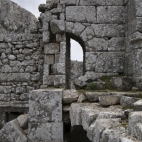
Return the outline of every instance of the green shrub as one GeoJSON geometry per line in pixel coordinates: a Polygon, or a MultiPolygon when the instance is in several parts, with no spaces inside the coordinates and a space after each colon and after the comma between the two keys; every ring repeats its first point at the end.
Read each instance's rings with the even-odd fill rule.
{"type": "Polygon", "coordinates": [[[96,88],[96,84],[95,86],[94,82],[92,82],[88,84],[85,89],[88,90],[95,90],[96,88]]]}
{"type": "Polygon", "coordinates": [[[106,83],[106,89],[113,90],[114,89],[110,80],[111,80],[112,76],[104,76],[100,78],[100,79],[106,83]]]}

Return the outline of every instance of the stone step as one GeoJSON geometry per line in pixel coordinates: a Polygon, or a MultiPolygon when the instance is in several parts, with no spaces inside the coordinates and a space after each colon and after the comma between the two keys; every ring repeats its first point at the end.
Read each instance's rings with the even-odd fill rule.
{"type": "Polygon", "coordinates": [[[134,103],[134,110],[137,111],[142,111],[142,99],[138,100],[138,101],[134,103]]]}

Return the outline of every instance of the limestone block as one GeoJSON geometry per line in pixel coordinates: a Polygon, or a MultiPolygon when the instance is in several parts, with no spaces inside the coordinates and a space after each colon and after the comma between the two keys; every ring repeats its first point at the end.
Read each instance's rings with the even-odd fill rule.
{"type": "Polygon", "coordinates": [[[55,64],[57,65],[57,74],[60,75],[65,75],[65,63],[59,63],[55,64]]]}
{"type": "Polygon", "coordinates": [[[123,6],[124,4],[124,0],[114,0],[116,1],[111,0],[107,0],[106,3],[106,5],[110,6],[108,5],[115,6],[123,6]]]}
{"type": "Polygon", "coordinates": [[[107,106],[116,105],[120,104],[120,97],[118,96],[110,95],[112,96],[108,95],[110,96],[106,95],[108,96],[99,96],[99,101],[101,106],[107,106]]]}
{"type": "MultiPolygon", "coordinates": [[[[20,100],[23,101],[28,101],[29,99],[29,93],[24,93],[20,95],[20,100]]],[[[32,88],[32,90],[33,90],[33,89],[32,88]]]]}
{"type": "Polygon", "coordinates": [[[124,51],[125,49],[125,38],[123,37],[114,37],[110,39],[109,42],[108,47],[108,51],[124,51]]]}
{"type": "Polygon", "coordinates": [[[142,132],[141,129],[142,131],[142,112],[138,111],[135,112],[131,112],[129,116],[128,123],[128,133],[132,135],[136,138],[141,141],[142,139],[142,134],[141,136],[142,132]]]}
{"type": "Polygon", "coordinates": [[[70,104],[77,101],[78,97],[79,97],[79,93],[75,90],[71,89],[72,90],[63,90],[63,103],[66,104],[70,104]]]}
{"type": "Polygon", "coordinates": [[[16,86],[16,94],[21,94],[26,92],[26,89],[23,85],[22,87],[18,86],[17,88],[16,86]]]}
{"type": "Polygon", "coordinates": [[[135,101],[136,103],[139,99],[135,97],[122,96],[120,102],[121,105],[125,107],[132,106],[133,108],[135,101]]]}
{"type": "Polygon", "coordinates": [[[96,23],[96,8],[93,6],[86,6],[88,7],[82,6],[67,6],[66,9],[66,18],[67,22],[82,22],[87,23],[85,22],[90,23],[96,23]]]}
{"type": "Polygon", "coordinates": [[[52,54],[59,53],[59,48],[60,48],[58,43],[48,43],[50,44],[45,44],[44,47],[44,54],[52,54]]]}
{"type": "Polygon", "coordinates": [[[113,87],[119,90],[123,90],[128,91],[132,89],[132,84],[133,86],[132,82],[132,78],[130,77],[124,76],[122,77],[112,77],[111,80],[113,87]]]}
{"type": "Polygon", "coordinates": [[[41,89],[39,90],[35,90],[31,91],[29,98],[30,99],[29,104],[29,112],[30,122],[35,123],[40,123],[57,122],[62,122],[62,89],[41,89]]]}
{"type": "Polygon", "coordinates": [[[136,16],[138,17],[142,17],[142,1],[135,0],[134,2],[136,10],[136,16]]]}
{"type": "Polygon", "coordinates": [[[37,74],[31,75],[31,80],[34,81],[39,81],[41,77],[42,77],[40,73],[35,73],[37,74]]]}
{"type": "Polygon", "coordinates": [[[54,64],[54,55],[45,55],[44,58],[44,64],[54,64]]]}
{"type": "Polygon", "coordinates": [[[11,95],[12,94],[8,93],[3,94],[5,93],[1,94],[0,92],[0,101],[10,101],[11,97],[10,99],[11,95]]]}
{"type": "Polygon", "coordinates": [[[94,37],[94,33],[92,28],[90,27],[88,27],[81,33],[80,37],[81,37],[83,41],[87,41],[93,38],[94,37]]]}
{"type": "Polygon", "coordinates": [[[89,128],[88,132],[87,133],[88,138],[92,141],[94,142],[98,141],[99,142],[101,138],[102,132],[108,128],[108,129],[115,128],[115,127],[120,125],[119,119],[100,119],[96,120],[94,123],[93,122],[89,128]]]}
{"type": "Polygon", "coordinates": [[[48,31],[43,31],[43,43],[48,43],[50,40],[50,32],[48,31]]]}
{"type": "Polygon", "coordinates": [[[48,76],[50,72],[49,71],[50,65],[46,64],[44,64],[43,74],[47,76],[48,76]]]}
{"type": "Polygon", "coordinates": [[[142,99],[139,100],[134,103],[135,112],[136,111],[141,111],[142,109],[142,99]]]}
{"type": "Polygon", "coordinates": [[[91,26],[94,31],[95,36],[98,37],[117,37],[122,36],[123,37],[125,33],[124,25],[110,24],[92,24],[91,26]]]}
{"type": "Polygon", "coordinates": [[[78,0],[70,0],[72,1],[68,0],[60,0],[60,3],[64,5],[76,5],[77,1],[78,0]]]}
{"type": "Polygon", "coordinates": [[[66,22],[66,32],[71,33],[72,33],[72,30],[74,26],[74,23],[72,22],[66,22]]]}
{"type": "Polygon", "coordinates": [[[0,81],[7,81],[7,74],[5,73],[0,73],[0,81]]]}
{"type": "Polygon", "coordinates": [[[106,92],[86,92],[86,96],[88,101],[91,102],[98,102],[99,100],[99,96],[102,96],[107,95],[105,96],[110,95],[106,92]]]}
{"type": "Polygon", "coordinates": [[[85,64],[87,72],[88,71],[94,71],[95,69],[97,57],[97,54],[93,52],[86,52],[86,60],[85,64]]]}
{"type": "Polygon", "coordinates": [[[75,22],[72,30],[72,33],[76,35],[77,36],[78,36],[84,31],[85,27],[85,26],[80,23],[75,22]]]}
{"type": "Polygon", "coordinates": [[[17,121],[16,118],[15,120],[8,122],[0,131],[0,135],[1,141],[8,142],[13,142],[11,141],[16,142],[22,141],[23,142],[27,142],[28,138],[27,140],[27,137],[24,132],[20,127],[20,126],[17,121]]]}
{"type": "Polygon", "coordinates": [[[103,6],[98,6],[97,9],[97,23],[102,24],[120,24],[125,23],[125,15],[124,17],[125,11],[125,7],[121,6],[105,6],[107,7],[103,6]]]}
{"type": "Polygon", "coordinates": [[[101,52],[97,52],[96,57],[96,62],[93,66],[95,67],[95,71],[98,72],[109,72],[113,73],[122,72],[124,71],[124,63],[125,59],[124,52],[103,52],[105,53],[101,52]]]}
{"type": "Polygon", "coordinates": [[[43,85],[47,85],[52,86],[54,85],[55,75],[51,75],[45,74],[43,76],[43,85]]]}
{"type": "Polygon", "coordinates": [[[60,52],[59,59],[59,63],[65,63],[66,53],[66,42],[61,42],[60,45],[60,52]]]}
{"type": "Polygon", "coordinates": [[[29,81],[31,77],[30,73],[11,73],[7,75],[7,81],[13,82],[14,81],[21,82],[25,81],[29,81]]]}
{"type": "Polygon", "coordinates": [[[28,124],[29,116],[28,114],[23,114],[25,115],[21,115],[17,117],[17,120],[19,124],[22,129],[27,129],[28,128],[28,124]]]}
{"type": "Polygon", "coordinates": [[[63,33],[65,30],[65,22],[62,20],[52,20],[50,24],[52,33],[55,34],[63,33]]]}
{"type": "Polygon", "coordinates": [[[106,4],[106,1],[104,0],[80,0],[80,1],[79,5],[86,6],[90,6],[88,5],[93,6],[91,5],[95,6],[104,5],[106,4]]]}
{"type": "Polygon", "coordinates": [[[64,87],[65,87],[65,75],[56,75],[54,79],[54,86],[56,86],[59,87],[57,86],[64,87]]]}
{"type": "Polygon", "coordinates": [[[106,38],[94,38],[88,41],[87,42],[87,48],[86,46],[87,50],[88,51],[92,52],[95,51],[107,51],[108,50],[108,46],[109,40],[106,38]]]}
{"type": "Polygon", "coordinates": [[[4,41],[3,40],[3,35],[0,35],[0,42],[4,41]]]}
{"type": "Polygon", "coordinates": [[[30,123],[29,126],[29,138],[30,142],[48,141],[49,142],[63,142],[63,124],[62,122],[58,123],[60,122],[56,123],[58,122],[54,123],[41,123],[43,124],[37,123],[30,123]]]}
{"type": "Polygon", "coordinates": [[[62,42],[66,40],[66,35],[64,34],[56,34],[56,42],[62,42]]]}
{"type": "Polygon", "coordinates": [[[1,49],[5,49],[9,47],[8,46],[6,43],[0,43],[0,47],[1,49]]]}

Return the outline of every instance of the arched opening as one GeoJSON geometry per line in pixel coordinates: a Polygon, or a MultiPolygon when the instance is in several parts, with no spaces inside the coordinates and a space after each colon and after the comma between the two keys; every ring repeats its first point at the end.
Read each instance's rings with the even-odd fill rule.
{"type": "Polygon", "coordinates": [[[74,88],[73,84],[73,80],[78,77],[84,74],[85,70],[85,47],[84,43],[81,39],[81,38],[78,37],[73,34],[69,33],[67,33],[66,36],[66,41],[67,39],[66,46],[66,88],[69,89],[74,88]],[[77,66],[81,68],[78,70],[73,67],[77,66]],[[75,70],[72,70],[73,69],[75,70]]]}

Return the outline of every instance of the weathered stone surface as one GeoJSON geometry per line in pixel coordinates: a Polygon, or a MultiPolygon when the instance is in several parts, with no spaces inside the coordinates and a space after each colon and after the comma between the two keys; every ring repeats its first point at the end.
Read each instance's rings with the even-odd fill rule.
{"type": "Polygon", "coordinates": [[[111,80],[112,84],[114,87],[115,88],[119,90],[123,90],[128,91],[132,89],[132,78],[130,77],[125,76],[123,77],[112,77],[111,80]]]}
{"type": "Polygon", "coordinates": [[[92,24],[91,26],[93,30],[96,37],[115,37],[124,36],[125,30],[124,31],[124,26],[123,25],[111,24],[92,24]]]}
{"type": "Polygon", "coordinates": [[[29,119],[30,117],[29,124],[29,140],[38,142],[39,141],[56,141],[63,142],[63,132],[62,113],[62,89],[39,89],[41,90],[36,90],[32,91],[30,95],[29,108],[29,119]]]}
{"type": "Polygon", "coordinates": [[[142,99],[139,100],[134,103],[134,109],[137,111],[141,111],[142,109],[142,99]]]}
{"type": "Polygon", "coordinates": [[[35,90],[31,92],[29,99],[30,99],[29,104],[29,110],[30,122],[34,123],[55,122],[61,122],[62,120],[62,89],[41,89],[39,90],[35,90]],[[44,110],[43,108],[44,105],[44,110]]]}
{"type": "Polygon", "coordinates": [[[50,44],[45,44],[44,49],[44,53],[47,54],[52,54],[59,53],[59,44],[57,43],[48,43],[50,44]]]}
{"type": "Polygon", "coordinates": [[[125,49],[125,38],[123,37],[114,37],[109,40],[108,51],[124,51],[125,49]]]}
{"type": "Polygon", "coordinates": [[[92,39],[94,37],[94,33],[91,27],[87,27],[81,34],[80,36],[84,42],[85,41],[92,39]]]}
{"type": "Polygon", "coordinates": [[[28,127],[28,125],[29,115],[27,114],[23,115],[20,115],[17,119],[17,120],[19,124],[22,129],[27,129],[28,127]]]}
{"type": "Polygon", "coordinates": [[[86,96],[89,102],[98,102],[99,100],[99,96],[109,95],[109,93],[101,92],[86,92],[86,96]]]}
{"type": "Polygon", "coordinates": [[[54,64],[54,55],[45,55],[44,58],[44,64],[54,64]]]}
{"type": "Polygon", "coordinates": [[[64,90],[63,93],[63,103],[66,104],[70,104],[77,101],[79,96],[79,94],[76,90],[70,89],[72,90],[64,90]]]}
{"type": "Polygon", "coordinates": [[[38,123],[34,124],[34,123],[29,125],[29,140],[33,142],[45,141],[52,142],[63,142],[63,123],[59,122],[61,123],[57,123],[58,122],[54,123],[41,123],[43,124],[38,123]]]}
{"type": "Polygon", "coordinates": [[[95,23],[96,21],[96,8],[93,6],[87,6],[89,7],[81,6],[73,6],[75,7],[71,6],[67,6],[69,7],[66,7],[66,18],[67,22],[82,22],[86,23],[84,22],[91,23],[95,23]]]}
{"type": "Polygon", "coordinates": [[[121,105],[126,107],[130,106],[134,106],[134,103],[138,101],[139,99],[135,97],[122,96],[121,99],[120,103],[121,105]]]}
{"type": "Polygon", "coordinates": [[[62,33],[65,31],[65,22],[62,20],[52,20],[50,24],[51,26],[51,30],[53,34],[57,34],[62,33]]]}
{"type": "Polygon", "coordinates": [[[118,96],[110,95],[112,96],[108,95],[106,96],[99,96],[99,101],[101,106],[107,106],[116,105],[120,104],[120,97],[118,96]]]}
{"type": "Polygon", "coordinates": [[[141,141],[142,139],[142,134],[141,136],[142,132],[141,129],[142,131],[141,127],[142,129],[142,112],[138,112],[140,111],[136,112],[131,112],[129,116],[128,127],[128,133],[132,135],[137,138],[137,139],[141,141]]]}
{"type": "Polygon", "coordinates": [[[0,137],[2,142],[13,142],[11,141],[17,142],[21,141],[23,142],[27,142],[28,138],[27,140],[27,137],[24,132],[20,127],[20,126],[17,121],[18,120],[13,120],[9,122],[0,130],[0,137]]]}
{"type": "Polygon", "coordinates": [[[88,5],[86,6],[91,5],[92,7],[92,5],[96,6],[101,5],[105,5],[106,1],[105,3],[105,0],[94,0],[96,1],[92,0],[87,0],[89,1],[84,0],[80,0],[80,3],[78,4],[85,6],[83,5],[88,5]]]}
{"type": "Polygon", "coordinates": [[[9,0],[2,0],[0,6],[1,12],[0,16],[1,14],[0,24],[1,22],[0,26],[1,34],[4,33],[2,34],[11,33],[22,33],[29,32],[31,27],[36,27],[34,28],[38,27],[36,25],[37,20],[35,16],[23,8],[20,7],[20,6],[13,2],[9,0]]]}
{"type": "Polygon", "coordinates": [[[107,7],[103,6],[98,6],[97,9],[97,23],[102,24],[123,24],[125,21],[125,17],[124,13],[126,12],[124,12],[125,10],[124,6],[118,6],[120,7],[116,6],[105,6],[107,7]]]}
{"type": "Polygon", "coordinates": [[[88,41],[87,42],[87,51],[93,52],[91,51],[107,51],[108,49],[108,43],[109,43],[107,38],[94,38],[88,41]]]}
{"type": "Polygon", "coordinates": [[[60,0],[60,3],[66,5],[76,5],[77,1],[78,0],[71,0],[73,1],[67,0],[60,0]]]}

